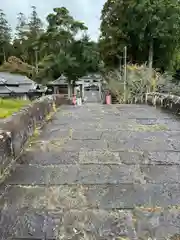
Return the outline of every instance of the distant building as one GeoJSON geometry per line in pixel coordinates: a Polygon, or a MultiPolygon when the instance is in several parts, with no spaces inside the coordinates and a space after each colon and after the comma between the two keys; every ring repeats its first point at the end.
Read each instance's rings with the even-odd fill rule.
{"type": "Polygon", "coordinates": [[[17,98],[21,98],[26,99],[30,98],[30,99],[38,97],[42,95],[44,91],[45,90],[41,90],[39,85],[38,85],[33,81],[27,77],[19,74],[14,74],[6,72],[0,72],[0,97],[7,98],[12,97],[17,98]]]}
{"type": "Polygon", "coordinates": [[[51,82],[48,82],[47,85],[47,93],[52,94],[68,94],[68,85],[67,78],[63,75],[60,76],[60,77],[55,80],[51,82]]]}
{"type": "Polygon", "coordinates": [[[85,76],[84,76],[81,78],[79,78],[79,82],[80,81],[84,83],[84,88],[86,91],[93,90],[99,90],[99,84],[101,83],[102,79],[102,78],[100,74],[89,74],[85,76]]]}

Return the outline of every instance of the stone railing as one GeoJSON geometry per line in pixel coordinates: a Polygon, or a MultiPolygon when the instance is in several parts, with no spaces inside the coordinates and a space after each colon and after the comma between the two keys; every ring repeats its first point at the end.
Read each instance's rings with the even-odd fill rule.
{"type": "Polygon", "coordinates": [[[180,97],[175,95],[160,93],[155,92],[151,92],[146,94],[146,103],[151,105],[163,108],[168,110],[174,113],[175,114],[179,114],[180,110],[180,97]]]}
{"type": "Polygon", "coordinates": [[[36,129],[43,126],[45,122],[51,118],[56,111],[56,107],[61,105],[68,104],[68,100],[64,96],[58,95],[47,96],[43,97],[29,105],[24,108],[9,118],[5,120],[0,122],[0,182],[2,182],[7,175],[13,168],[14,164],[17,160],[24,146],[33,135],[36,129]]]}

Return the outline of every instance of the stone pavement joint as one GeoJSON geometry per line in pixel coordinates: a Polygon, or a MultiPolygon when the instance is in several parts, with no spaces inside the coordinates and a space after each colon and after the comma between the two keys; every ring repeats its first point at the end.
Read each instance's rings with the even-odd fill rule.
{"type": "Polygon", "coordinates": [[[45,235],[50,239],[83,239],[90,240],[95,239],[99,240],[146,239],[169,239],[173,236],[178,237],[180,230],[180,121],[171,115],[149,106],[139,105],[103,105],[95,103],[97,96],[93,94],[92,102],[81,106],[65,106],[58,109],[53,119],[45,127],[38,138],[33,141],[30,147],[25,150],[20,157],[15,170],[0,189],[0,240],[9,239],[36,238],[43,239],[45,235]]]}

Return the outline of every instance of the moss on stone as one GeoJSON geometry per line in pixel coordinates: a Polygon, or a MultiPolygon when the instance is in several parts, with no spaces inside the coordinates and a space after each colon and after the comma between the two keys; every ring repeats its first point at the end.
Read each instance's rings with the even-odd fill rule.
{"type": "Polygon", "coordinates": [[[156,131],[167,131],[168,129],[166,125],[156,124],[154,125],[137,125],[134,130],[137,131],[151,131],[149,132],[153,131],[151,132],[156,131]]]}

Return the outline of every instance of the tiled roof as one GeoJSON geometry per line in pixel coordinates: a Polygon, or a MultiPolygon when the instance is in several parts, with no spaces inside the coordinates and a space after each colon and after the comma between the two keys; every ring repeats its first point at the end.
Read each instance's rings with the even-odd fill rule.
{"type": "Polygon", "coordinates": [[[66,85],[67,83],[67,78],[63,75],[62,75],[54,81],[51,83],[56,84],[61,84],[66,85]]]}
{"type": "Polygon", "coordinates": [[[0,95],[3,94],[7,94],[11,93],[10,89],[5,86],[0,86],[0,95]]]}
{"type": "Polygon", "coordinates": [[[18,85],[25,84],[32,84],[36,83],[27,77],[19,74],[14,74],[6,72],[0,72],[0,85],[5,84],[3,83],[10,84],[20,84],[18,85]]]}
{"type": "Polygon", "coordinates": [[[4,72],[0,72],[0,94],[5,94],[13,92],[16,93],[26,93],[30,91],[31,90],[35,89],[37,85],[35,82],[28,78],[28,77],[17,74],[15,74],[4,72]],[[15,86],[13,85],[17,85],[18,86],[15,86]]]}
{"type": "Polygon", "coordinates": [[[34,90],[29,86],[25,85],[25,86],[14,87],[6,86],[0,86],[0,94],[5,94],[14,93],[12,92],[17,93],[27,93],[32,90],[34,90]]]}

